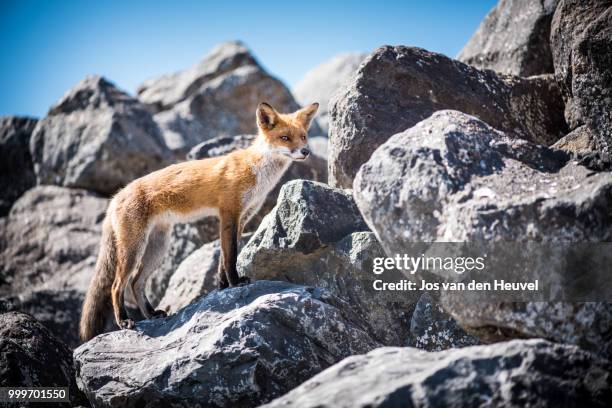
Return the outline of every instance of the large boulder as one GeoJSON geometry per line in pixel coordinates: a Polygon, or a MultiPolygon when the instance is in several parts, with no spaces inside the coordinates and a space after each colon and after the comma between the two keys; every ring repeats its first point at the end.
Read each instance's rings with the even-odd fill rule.
{"type": "MultiPolygon", "coordinates": [[[[327,174],[326,143],[322,142],[321,137],[308,138],[313,153],[306,160],[292,163],[275,187],[267,196],[260,210],[245,227],[245,231],[252,231],[257,228],[263,218],[275,206],[281,188],[284,184],[292,180],[301,179],[319,181],[326,181],[327,174]]],[[[187,156],[188,160],[195,160],[224,155],[236,150],[248,147],[257,136],[250,134],[221,137],[217,137],[201,143],[193,147],[187,156]]],[[[218,218],[210,217],[199,222],[198,224],[205,242],[211,242],[218,239],[218,218]]]]}
{"type": "Polygon", "coordinates": [[[36,182],[31,155],[29,150],[30,138],[37,121],[36,119],[11,116],[0,117],[0,157],[2,157],[0,164],[0,217],[7,215],[14,202],[27,190],[33,186],[36,182]]]}
{"type": "Polygon", "coordinates": [[[317,120],[325,136],[328,133],[329,111],[328,107],[331,96],[345,85],[351,76],[355,74],[359,66],[368,54],[361,53],[344,53],[336,56],[312,69],[297,83],[293,89],[293,93],[300,104],[304,106],[317,101],[320,105],[317,115],[317,120]]]}
{"type": "Polygon", "coordinates": [[[554,14],[551,27],[551,44],[556,78],[559,82],[566,105],[564,117],[572,130],[585,125],[584,131],[589,134],[586,140],[592,140],[595,146],[595,150],[605,155],[608,162],[612,161],[612,118],[610,114],[612,110],[612,69],[612,51],[612,3],[607,0],[561,0],[554,14]]]}
{"type": "MultiPolygon", "coordinates": [[[[139,99],[147,104],[156,113],[155,120],[161,126],[166,143],[178,158],[183,158],[194,145],[215,137],[254,133],[257,131],[255,116],[257,105],[265,100],[281,112],[290,112],[299,108],[289,90],[277,79],[268,74],[260,65],[245,46],[238,42],[229,42],[218,45],[199,63],[185,71],[148,80],[138,88],[139,99]]],[[[317,124],[313,122],[310,134],[315,135],[322,134],[317,124]]]]}
{"type": "Polygon", "coordinates": [[[557,4],[558,0],[535,1],[529,0],[500,0],[496,6],[489,12],[476,31],[458,55],[456,59],[480,69],[489,69],[502,73],[523,76],[530,76],[553,72],[553,61],[549,41],[551,20],[557,4]]]}
{"type": "Polygon", "coordinates": [[[511,131],[521,138],[549,146],[566,133],[562,100],[552,75],[523,78],[497,74],[489,70],[482,71],[441,55],[417,48],[398,46],[385,46],[378,49],[367,58],[344,90],[335,94],[331,104],[329,163],[329,181],[333,186],[351,187],[353,179],[360,166],[368,160],[372,152],[394,134],[405,130],[439,110],[454,109],[473,115],[502,131],[511,131]]]}
{"type": "Polygon", "coordinates": [[[69,91],[49,110],[47,117],[39,121],[32,135],[30,146],[38,184],[52,184],[92,190],[109,196],[132,180],[159,168],[169,163],[169,153],[159,130],[146,106],[131,97],[100,76],[88,76],[69,91]]]}
{"type": "Polygon", "coordinates": [[[367,352],[380,345],[368,335],[350,305],[324,290],[278,282],[262,281],[254,284],[214,292],[167,318],[137,323],[135,330],[124,330],[100,335],[76,349],[74,354],[77,382],[94,406],[133,407],[143,406],[154,407],[203,406],[216,407],[255,407],[287,392],[314,375],[350,355],[367,352]]]}
{"type": "Polygon", "coordinates": [[[72,352],[43,326],[29,315],[16,312],[0,314],[0,387],[68,387],[69,402],[55,403],[55,406],[70,407],[81,405],[89,405],[86,398],[78,389],[75,381],[72,352]]]}
{"type": "MultiPolygon", "coordinates": [[[[300,180],[288,183],[282,188],[277,205],[264,219],[238,257],[238,271],[254,280],[282,280],[294,283],[322,287],[351,304],[354,311],[367,323],[374,338],[386,345],[407,345],[410,337],[410,316],[417,299],[415,295],[385,291],[374,291],[372,286],[376,276],[373,272],[374,258],[384,257],[384,252],[373,234],[369,232],[349,192],[332,188],[324,184],[300,180]]],[[[395,278],[402,279],[402,275],[397,273],[395,278]]]]}
{"type": "MultiPolygon", "coordinates": [[[[556,244],[574,242],[606,242],[612,240],[612,172],[595,173],[567,159],[567,155],[519,139],[494,129],[474,117],[455,111],[440,111],[413,127],[392,137],[376,151],[355,178],[354,192],[355,200],[366,221],[380,240],[387,254],[405,254],[414,242],[521,242],[532,241],[556,244]]],[[[512,303],[485,307],[464,297],[443,297],[442,305],[464,328],[473,330],[484,340],[520,337],[544,337],[557,341],[578,344],[585,348],[602,350],[611,356],[612,344],[609,334],[612,322],[612,303],[575,303],[566,307],[553,303],[512,303]]],[[[571,278],[571,270],[568,276],[556,276],[559,283],[571,278]]]]}
{"type": "Polygon", "coordinates": [[[288,408],[361,408],[494,406],[515,407],[581,406],[606,407],[612,402],[612,364],[608,361],[570,345],[558,345],[541,340],[514,341],[486,346],[477,346],[431,353],[411,348],[381,348],[360,356],[351,356],[314,377],[286,395],[263,406],[267,408],[283,407],[288,408]]]}

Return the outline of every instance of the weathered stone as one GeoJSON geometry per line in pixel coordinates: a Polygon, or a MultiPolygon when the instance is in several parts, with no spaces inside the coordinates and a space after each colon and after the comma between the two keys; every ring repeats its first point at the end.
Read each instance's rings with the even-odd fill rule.
{"type": "Polygon", "coordinates": [[[47,117],[39,121],[32,135],[30,146],[38,184],[52,184],[93,190],[103,194],[110,195],[132,180],[159,168],[169,163],[169,153],[159,130],[146,106],[118,89],[104,78],[97,76],[88,76],[62,97],[59,102],[50,109],[47,117]]]}
{"type": "Polygon", "coordinates": [[[67,387],[71,403],[55,403],[61,407],[71,407],[81,404],[89,406],[86,398],[77,388],[74,375],[72,352],[58,340],[44,327],[32,317],[22,313],[12,312],[0,314],[0,387],[67,387]]]}
{"type": "MultiPolygon", "coordinates": [[[[258,104],[265,101],[269,103],[281,112],[291,112],[299,108],[288,89],[277,79],[268,74],[258,63],[245,46],[238,42],[222,43],[213,49],[200,63],[182,72],[149,80],[139,87],[139,98],[157,112],[155,119],[163,130],[165,142],[178,158],[182,158],[195,145],[215,137],[224,137],[242,134],[251,134],[256,132],[255,112],[258,104]]],[[[313,135],[318,135],[322,132],[314,121],[309,132],[313,135]]]]}
{"type": "Polygon", "coordinates": [[[453,109],[476,116],[499,130],[512,132],[524,139],[547,145],[552,144],[567,132],[560,93],[552,75],[523,78],[497,74],[489,70],[482,71],[441,55],[417,48],[384,46],[378,49],[367,58],[344,90],[335,94],[331,101],[329,163],[329,181],[332,186],[351,187],[353,179],[360,166],[368,160],[372,152],[394,134],[405,130],[439,110],[453,109]]]}
{"type": "Polygon", "coordinates": [[[612,400],[612,363],[573,346],[553,344],[543,340],[515,341],[486,346],[477,346],[431,353],[411,348],[381,348],[360,356],[351,356],[314,377],[286,395],[263,406],[267,408],[279,407],[314,408],[356,408],[496,406],[511,407],[585,406],[600,407],[608,406],[612,400]]]}
{"type": "Polygon", "coordinates": [[[359,66],[368,54],[361,53],[346,53],[338,55],[307,72],[303,79],[298,82],[293,89],[293,93],[300,104],[304,106],[317,101],[320,105],[316,118],[324,134],[327,135],[328,131],[329,114],[328,107],[331,96],[345,85],[351,76],[355,74],[359,66]]]}
{"type": "Polygon", "coordinates": [[[136,330],[124,330],[100,335],[77,349],[74,354],[77,382],[94,406],[135,407],[215,406],[254,407],[283,394],[319,372],[349,355],[366,352],[380,346],[365,331],[360,320],[354,315],[349,304],[321,289],[311,288],[280,282],[261,281],[253,284],[214,292],[167,318],[136,323],[136,330]]]}
{"type": "Polygon", "coordinates": [[[37,121],[36,119],[11,116],[0,117],[0,157],[2,157],[0,164],[0,217],[7,215],[12,205],[23,193],[34,185],[36,181],[31,157],[29,149],[30,138],[37,121]]]}
{"type": "Polygon", "coordinates": [[[533,1],[529,0],[500,0],[496,6],[489,12],[476,31],[458,55],[456,59],[480,69],[491,69],[500,73],[524,76],[530,76],[553,72],[553,61],[549,41],[551,20],[557,4],[558,0],[533,1]]]}
{"type": "Polygon", "coordinates": [[[585,132],[589,132],[596,143],[596,150],[605,155],[608,163],[612,162],[612,105],[612,72],[610,68],[612,62],[612,3],[608,0],[561,0],[554,14],[551,26],[551,44],[556,78],[559,82],[566,105],[565,117],[572,130],[586,124],[585,132]]]}

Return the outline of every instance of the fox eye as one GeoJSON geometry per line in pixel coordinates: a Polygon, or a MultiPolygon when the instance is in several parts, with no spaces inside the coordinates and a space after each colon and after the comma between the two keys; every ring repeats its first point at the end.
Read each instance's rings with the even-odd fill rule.
{"type": "Polygon", "coordinates": [[[302,141],[306,141],[306,136],[301,136],[302,141]]]}
{"type": "Polygon", "coordinates": [[[280,139],[284,141],[289,141],[289,137],[287,136],[281,136],[280,139]]]}

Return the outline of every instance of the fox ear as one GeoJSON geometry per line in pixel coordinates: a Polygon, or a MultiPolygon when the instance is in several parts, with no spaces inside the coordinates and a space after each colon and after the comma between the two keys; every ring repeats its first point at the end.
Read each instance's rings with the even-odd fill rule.
{"type": "Polygon", "coordinates": [[[315,102],[297,111],[297,117],[302,123],[307,130],[310,126],[311,122],[315,115],[318,109],[319,104],[315,102]]]}
{"type": "Polygon", "coordinates": [[[256,114],[257,118],[257,122],[258,126],[264,130],[269,130],[273,129],[276,125],[278,121],[278,115],[274,108],[269,104],[265,102],[261,102],[258,106],[256,114]]]}

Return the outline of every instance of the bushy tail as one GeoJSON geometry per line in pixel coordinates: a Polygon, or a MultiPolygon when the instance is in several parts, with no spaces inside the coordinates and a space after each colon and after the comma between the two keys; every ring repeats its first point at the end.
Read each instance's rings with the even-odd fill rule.
{"type": "Polygon", "coordinates": [[[112,285],[115,275],[116,261],[116,246],[115,239],[110,220],[110,214],[107,214],[103,224],[101,243],[94,274],[84,301],[80,323],[80,337],[82,341],[87,341],[103,331],[106,318],[106,312],[110,307],[110,298],[112,285]]]}

